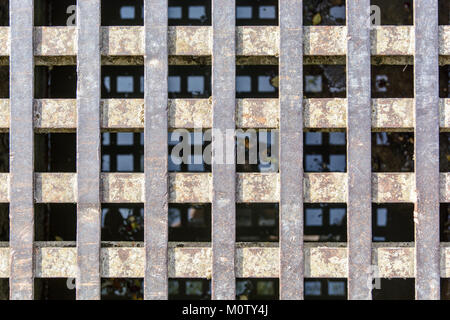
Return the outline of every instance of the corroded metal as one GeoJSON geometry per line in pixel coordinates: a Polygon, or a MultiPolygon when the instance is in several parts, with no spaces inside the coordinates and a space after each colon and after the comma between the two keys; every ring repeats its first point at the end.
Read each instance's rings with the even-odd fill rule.
{"type": "Polygon", "coordinates": [[[9,284],[11,300],[32,300],[34,295],[33,254],[34,226],[33,176],[34,166],[34,135],[32,109],[33,111],[34,80],[33,41],[34,6],[32,0],[10,0],[10,7],[10,45],[11,49],[10,66],[10,101],[11,105],[10,116],[10,203],[9,207],[10,221],[10,271],[9,284]]]}
{"type": "Polygon", "coordinates": [[[100,108],[101,76],[100,47],[100,0],[77,0],[77,41],[78,45],[77,60],[77,184],[77,262],[76,297],[81,300],[89,300],[100,299],[101,295],[100,266],[101,213],[100,192],[100,108]]]}
{"type": "MultiPolygon", "coordinates": [[[[169,242],[168,255],[169,278],[211,278],[212,252],[209,243],[175,243],[169,242]]],[[[279,247],[273,243],[236,243],[236,276],[240,278],[279,278],[279,247]]],[[[305,243],[304,249],[305,261],[305,277],[312,278],[347,278],[347,252],[346,243],[305,243]]],[[[142,242],[138,243],[114,243],[110,246],[101,248],[101,277],[136,278],[144,278],[145,254],[145,249],[142,242]]],[[[35,242],[35,276],[45,278],[71,278],[76,276],[76,253],[75,242],[35,242]]],[[[414,256],[415,252],[414,243],[377,243],[372,246],[372,262],[381,278],[409,278],[414,277],[415,262],[414,256]]],[[[441,264],[440,277],[445,278],[450,277],[450,246],[444,242],[440,248],[440,256],[441,264]]],[[[9,277],[9,247],[0,247],[0,277],[5,278],[9,277]]]]}
{"type": "Polygon", "coordinates": [[[144,299],[168,299],[168,291],[167,243],[168,239],[168,148],[167,144],[168,138],[168,84],[167,80],[168,74],[167,45],[167,0],[144,0],[145,44],[144,82],[145,107],[144,116],[145,123],[144,132],[144,165],[145,187],[144,211],[145,217],[145,254],[146,258],[144,282],[144,299]]]}
{"type": "Polygon", "coordinates": [[[280,227],[280,300],[292,300],[303,299],[304,293],[303,221],[303,197],[298,195],[303,195],[303,48],[302,44],[303,34],[303,0],[283,0],[280,4],[279,10],[280,22],[279,90],[280,116],[280,172],[279,176],[280,184],[280,207],[279,215],[280,227]]]}
{"type": "MultiPolygon", "coordinates": [[[[403,132],[410,132],[414,130],[414,99],[404,98],[381,98],[372,100],[372,131],[403,132]]],[[[34,99],[34,127],[36,132],[75,132],[77,124],[76,99],[34,99]]],[[[101,99],[101,127],[103,131],[142,131],[144,127],[144,99],[101,99]]],[[[304,128],[328,130],[343,129],[347,128],[347,98],[312,98],[303,100],[303,116],[304,128]]],[[[236,128],[247,128],[262,129],[279,128],[279,100],[270,98],[256,99],[236,99],[236,128]]],[[[212,104],[210,99],[169,99],[168,104],[169,120],[169,128],[174,129],[182,128],[191,129],[197,127],[212,128],[212,104]]],[[[440,116],[440,132],[450,132],[450,99],[443,98],[439,100],[440,116]]],[[[10,110],[9,99],[0,99],[0,132],[8,132],[10,123],[10,110]]]]}
{"type": "Polygon", "coordinates": [[[236,69],[235,64],[236,47],[235,30],[235,0],[212,0],[212,83],[213,132],[212,138],[212,263],[211,296],[213,300],[231,300],[235,299],[236,284],[235,269],[236,196],[235,133],[235,97],[236,93],[235,86],[236,69]]]}
{"type": "MultiPolygon", "coordinates": [[[[101,203],[144,203],[144,173],[101,173],[101,203]]],[[[212,201],[212,173],[169,173],[169,203],[207,203],[212,201]]],[[[270,203],[279,202],[279,173],[237,173],[236,178],[236,203],[270,203]]],[[[347,173],[305,173],[304,178],[304,203],[345,203],[347,196],[347,173]]],[[[414,202],[415,197],[413,173],[372,173],[372,202],[381,203],[409,203],[414,202]]],[[[76,185],[76,173],[35,173],[35,203],[76,203],[76,185]]],[[[450,202],[450,173],[440,173],[440,202],[450,202]]],[[[10,201],[9,173],[0,173],[0,202],[6,203],[10,201]]]]}
{"type": "Polygon", "coordinates": [[[439,79],[438,56],[439,52],[438,35],[438,0],[414,0],[415,42],[414,68],[415,84],[415,180],[416,194],[414,216],[415,214],[415,234],[416,256],[415,289],[416,299],[422,300],[440,299],[439,232],[439,109],[439,79]]]}
{"type": "Polygon", "coordinates": [[[349,300],[371,299],[371,287],[367,284],[371,282],[370,266],[371,262],[372,219],[371,202],[371,111],[370,106],[371,102],[370,51],[370,4],[370,0],[346,1],[348,31],[347,40],[347,98],[348,102],[347,119],[347,163],[348,179],[347,212],[348,256],[348,296],[349,300]]]}
{"type": "MultiPolygon", "coordinates": [[[[177,26],[168,28],[168,50],[170,56],[210,56],[212,51],[212,27],[204,26],[177,26]]],[[[241,26],[236,28],[236,54],[240,56],[279,56],[279,27],[273,26],[241,26]]],[[[414,26],[374,26],[371,31],[371,54],[377,56],[414,56],[414,26]]],[[[304,30],[303,46],[305,56],[343,56],[347,54],[346,40],[347,26],[306,26],[304,30]]],[[[144,56],[144,27],[138,26],[113,26],[111,27],[102,27],[102,41],[101,50],[103,56],[144,56]]],[[[77,55],[76,27],[35,27],[35,55],[39,57],[54,57],[58,59],[77,55]]],[[[446,25],[441,25],[438,32],[439,42],[439,55],[447,58],[450,54],[450,27],[446,25]]],[[[8,43],[9,35],[9,27],[0,27],[0,56],[8,56],[10,51],[8,43]]]]}

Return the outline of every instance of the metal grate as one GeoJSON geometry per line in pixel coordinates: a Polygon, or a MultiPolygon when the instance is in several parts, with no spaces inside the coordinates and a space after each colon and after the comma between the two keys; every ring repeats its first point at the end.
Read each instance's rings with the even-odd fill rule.
{"type": "MultiPolygon", "coordinates": [[[[77,27],[34,27],[34,0],[10,0],[10,27],[0,27],[0,63],[10,66],[10,99],[0,99],[0,130],[10,134],[10,172],[0,174],[0,201],[10,205],[10,242],[0,245],[0,277],[10,278],[10,299],[34,299],[34,278],[76,277],[77,299],[100,299],[101,277],[144,278],[144,299],[168,299],[168,278],[212,278],[212,299],[235,299],[237,278],[279,278],[280,299],[303,299],[304,278],[347,278],[349,299],[371,299],[371,267],[376,266],[381,278],[415,278],[416,299],[440,299],[440,278],[450,278],[450,243],[439,242],[439,203],[450,202],[450,173],[439,173],[439,131],[450,131],[450,99],[439,99],[437,66],[450,63],[450,26],[438,26],[438,0],[414,0],[414,26],[369,26],[370,0],[346,1],[347,26],[303,26],[302,0],[279,0],[279,26],[235,26],[235,0],[212,0],[211,26],[168,26],[167,0],[144,0],[144,26],[101,27],[101,0],[77,0],[77,27]],[[213,141],[234,146],[234,135],[221,135],[239,128],[280,129],[280,173],[237,173],[235,164],[212,163],[212,173],[168,173],[168,129],[191,128],[199,124],[205,128],[213,128],[213,141]],[[347,173],[303,173],[303,130],[347,129],[347,173]],[[145,131],[144,173],[100,173],[100,132],[120,130],[145,131]],[[415,132],[415,173],[371,173],[371,130],[396,131],[400,129],[415,132]],[[348,203],[348,244],[303,243],[303,203],[348,203]],[[35,132],[77,132],[77,173],[36,173],[33,167],[33,138],[35,132]],[[235,243],[236,203],[250,203],[280,203],[280,243],[235,243]],[[145,203],[145,243],[101,243],[101,203],[145,203]],[[168,203],[212,203],[212,243],[168,243],[168,203]],[[371,243],[372,203],[415,203],[415,243],[371,243]],[[77,243],[34,242],[34,203],[77,203],[77,243]],[[303,63],[322,61],[346,63],[347,73],[347,98],[305,99],[303,93],[303,63]],[[415,64],[415,99],[371,99],[370,63],[415,64]],[[212,64],[212,99],[168,99],[168,64],[194,64],[196,60],[212,64]],[[235,99],[235,65],[256,63],[279,64],[279,99],[235,99]],[[101,99],[101,65],[144,65],[145,99],[101,99]],[[34,99],[34,65],[77,65],[77,99],[34,99]]],[[[219,158],[223,151],[213,142],[213,159],[219,158]]]]}

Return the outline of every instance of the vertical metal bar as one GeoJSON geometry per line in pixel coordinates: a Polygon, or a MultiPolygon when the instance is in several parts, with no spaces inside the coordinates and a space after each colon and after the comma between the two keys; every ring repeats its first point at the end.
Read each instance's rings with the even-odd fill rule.
{"type": "Polygon", "coordinates": [[[279,2],[280,38],[279,77],[280,85],[279,89],[280,107],[280,236],[280,300],[303,299],[304,266],[303,247],[303,46],[302,42],[303,34],[302,24],[303,0],[284,0],[279,2]]]}
{"type": "Polygon", "coordinates": [[[78,264],[76,285],[77,299],[84,300],[100,299],[100,249],[101,215],[100,192],[100,85],[101,81],[100,48],[100,0],[77,0],[77,9],[78,48],[77,65],[77,114],[78,118],[77,137],[77,184],[78,188],[77,207],[77,246],[78,264]]]}
{"type": "Polygon", "coordinates": [[[358,1],[346,1],[347,13],[347,26],[348,32],[347,41],[347,70],[348,126],[347,131],[348,139],[347,143],[348,169],[348,198],[347,202],[348,230],[348,298],[353,300],[358,299],[371,299],[371,240],[372,234],[371,219],[371,90],[370,33],[370,0],[360,0],[358,1]]]}
{"type": "Polygon", "coordinates": [[[168,118],[167,110],[168,104],[168,86],[167,25],[168,5],[167,0],[145,0],[144,5],[145,37],[145,76],[144,80],[145,112],[144,144],[145,154],[144,162],[145,182],[145,241],[146,263],[144,282],[144,299],[168,299],[168,269],[167,265],[168,217],[168,118]]]}
{"type": "Polygon", "coordinates": [[[213,255],[212,278],[212,299],[225,299],[230,300],[235,299],[235,192],[235,181],[236,177],[234,140],[235,141],[235,15],[235,0],[212,0],[212,9],[213,40],[212,73],[213,125],[213,160],[212,164],[213,186],[212,213],[212,245],[213,255]]]}
{"type": "Polygon", "coordinates": [[[439,227],[439,86],[438,51],[438,0],[414,0],[415,30],[415,54],[414,58],[415,74],[415,174],[416,191],[415,218],[416,274],[415,290],[417,299],[440,299],[440,270],[439,227]]]}
{"type": "Polygon", "coordinates": [[[34,12],[33,0],[10,0],[10,46],[11,50],[10,59],[10,103],[11,107],[10,122],[10,249],[10,299],[15,300],[23,299],[32,300],[34,295],[33,255],[34,223],[34,200],[33,191],[34,151],[33,108],[34,86],[33,20],[34,12]]]}

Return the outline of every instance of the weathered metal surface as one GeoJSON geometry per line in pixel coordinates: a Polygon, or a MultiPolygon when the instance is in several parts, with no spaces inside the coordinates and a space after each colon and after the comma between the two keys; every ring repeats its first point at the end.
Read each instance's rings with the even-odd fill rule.
{"type": "MultiPolygon", "coordinates": [[[[212,262],[210,243],[174,243],[170,242],[168,252],[169,278],[210,278],[212,262]]],[[[279,248],[271,243],[236,243],[236,278],[279,278],[279,248]]],[[[347,249],[344,243],[306,243],[304,248],[305,262],[305,277],[312,278],[347,278],[347,249]]],[[[35,270],[35,276],[45,278],[71,278],[76,276],[76,250],[73,243],[48,243],[36,243],[35,254],[36,259],[35,270]]],[[[381,243],[372,245],[372,263],[381,278],[409,278],[414,277],[414,243],[381,243]]],[[[115,246],[101,248],[101,277],[115,277],[140,278],[144,277],[145,263],[145,250],[141,242],[139,247],[122,243],[115,246]]],[[[440,250],[441,270],[440,277],[445,278],[450,278],[450,247],[443,243],[440,250]]],[[[0,247],[0,278],[9,278],[9,259],[10,247],[0,247]]]]}
{"type": "Polygon", "coordinates": [[[303,116],[304,126],[307,128],[345,128],[347,121],[346,117],[347,113],[347,100],[340,98],[323,98],[319,99],[304,99],[304,109],[303,116]]]}
{"type": "MultiPolygon", "coordinates": [[[[76,99],[34,99],[34,126],[36,132],[72,132],[76,130],[77,121],[76,99]]],[[[414,99],[402,98],[381,98],[372,100],[372,131],[400,131],[405,132],[414,130],[414,99]]],[[[101,125],[103,131],[142,131],[144,127],[144,99],[101,99],[101,125]]],[[[304,99],[303,117],[305,129],[321,129],[325,130],[344,129],[347,125],[347,99],[339,98],[315,98],[311,99],[304,99]]],[[[279,99],[236,99],[236,127],[260,129],[269,128],[279,128],[279,99]]],[[[169,121],[169,128],[193,128],[197,127],[212,128],[212,105],[209,99],[169,99],[168,103],[169,121]]],[[[450,132],[450,99],[444,98],[439,100],[440,112],[440,132],[450,132]]],[[[10,113],[9,99],[0,99],[0,133],[9,131],[10,113]]]]}
{"type": "Polygon", "coordinates": [[[415,197],[414,188],[414,174],[410,173],[378,173],[376,174],[372,174],[372,202],[377,203],[387,203],[410,202],[414,202],[415,197]]]}
{"type": "Polygon", "coordinates": [[[373,251],[376,253],[374,258],[377,259],[376,264],[378,267],[378,276],[381,278],[414,278],[414,248],[412,247],[399,248],[391,247],[383,247],[373,251]]]}
{"type": "Polygon", "coordinates": [[[77,200],[77,175],[72,173],[35,173],[35,190],[34,194],[35,202],[40,203],[75,203],[77,200]]]}
{"type": "Polygon", "coordinates": [[[10,65],[10,101],[11,105],[10,116],[10,201],[9,209],[10,221],[10,272],[9,287],[11,300],[33,300],[34,293],[33,262],[34,218],[33,184],[34,152],[33,107],[34,85],[33,28],[34,5],[32,0],[10,0],[10,46],[11,50],[10,65]]]}
{"type": "Polygon", "coordinates": [[[410,26],[374,26],[371,31],[371,53],[374,55],[414,55],[414,28],[410,26]]]}
{"type": "Polygon", "coordinates": [[[279,174],[273,173],[237,173],[237,179],[236,202],[247,203],[261,203],[280,202],[280,179],[279,174]]]}
{"type": "MultiPolygon", "coordinates": [[[[280,274],[281,261],[282,263],[281,249],[274,247],[246,247],[244,246],[236,249],[236,276],[242,278],[277,278],[282,276],[283,270],[280,274]]],[[[286,300],[288,298],[280,296],[280,299],[286,300]]],[[[298,255],[302,256],[298,251],[298,255]]]]}
{"type": "Polygon", "coordinates": [[[347,40],[347,98],[348,102],[347,119],[347,165],[348,179],[347,212],[348,258],[348,300],[371,300],[371,288],[366,284],[371,282],[370,266],[371,262],[372,218],[371,203],[371,103],[370,19],[370,0],[346,1],[348,31],[347,40]]]}
{"type": "Polygon", "coordinates": [[[63,27],[34,27],[34,56],[75,56],[77,53],[77,28],[73,26],[63,27]]]}
{"type": "Polygon", "coordinates": [[[347,50],[345,43],[346,43],[345,39],[347,31],[347,28],[343,26],[318,26],[314,27],[304,27],[304,37],[303,43],[304,55],[332,56],[345,55],[347,50]]]}
{"type": "Polygon", "coordinates": [[[10,27],[0,27],[0,56],[9,56],[10,54],[10,27]]]}
{"type": "Polygon", "coordinates": [[[168,58],[167,37],[168,19],[167,12],[168,0],[144,0],[145,49],[144,73],[145,117],[144,140],[144,160],[145,194],[144,211],[145,231],[144,235],[146,260],[144,282],[144,299],[168,299],[168,277],[167,252],[168,230],[168,102],[168,58]]]}
{"type": "Polygon", "coordinates": [[[279,28],[271,26],[246,26],[244,27],[237,27],[236,40],[236,54],[242,56],[271,56],[279,54],[279,28]]]}
{"type": "Polygon", "coordinates": [[[76,99],[34,99],[34,123],[35,129],[45,131],[51,130],[60,131],[76,130],[77,124],[77,114],[76,99]]]}
{"type": "Polygon", "coordinates": [[[10,175],[7,173],[0,173],[0,203],[8,203],[10,200],[9,189],[10,191],[10,184],[9,179],[10,175]]]}
{"type": "Polygon", "coordinates": [[[213,34],[212,53],[212,105],[213,109],[212,158],[212,265],[211,296],[213,300],[235,300],[236,289],[235,268],[236,194],[235,134],[236,92],[235,86],[236,70],[235,64],[236,42],[235,12],[236,0],[212,0],[212,30],[213,34]]]}
{"type": "Polygon", "coordinates": [[[100,258],[101,206],[100,199],[100,149],[101,144],[100,135],[100,108],[101,76],[100,45],[101,38],[100,29],[100,12],[101,0],[77,0],[77,39],[78,43],[77,60],[77,184],[77,265],[76,298],[82,300],[88,300],[101,299],[100,258]]]}
{"type": "MultiPolygon", "coordinates": [[[[101,173],[101,203],[144,203],[144,173],[101,173]]],[[[169,173],[169,203],[207,203],[212,201],[212,173],[169,173]]],[[[345,203],[347,195],[347,173],[305,173],[304,178],[304,203],[345,203]]],[[[279,202],[279,175],[275,173],[237,173],[236,178],[236,202],[240,203],[251,202],[256,203],[260,202],[271,203],[279,202]]],[[[379,203],[409,203],[414,202],[414,173],[372,173],[372,202],[379,203]]],[[[35,202],[40,203],[76,203],[76,173],[35,173],[35,202]]],[[[450,173],[440,173],[440,202],[450,202],[450,173]]],[[[0,173],[0,202],[6,203],[10,201],[9,190],[9,173],[0,173]]]]}
{"type": "Polygon", "coordinates": [[[280,233],[280,300],[294,300],[303,299],[304,295],[303,217],[303,167],[303,48],[302,44],[303,34],[303,0],[285,0],[280,3],[279,11],[280,23],[279,87],[280,119],[280,171],[279,175],[280,187],[279,227],[280,233]]]}
{"type": "Polygon", "coordinates": [[[3,131],[9,130],[10,124],[10,103],[9,99],[0,99],[0,132],[3,131]]]}
{"type": "Polygon", "coordinates": [[[304,178],[304,203],[341,203],[346,202],[347,196],[347,175],[344,173],[329,173],[325,174],[317,173],[307,173],[304,178]]]}
{"type": "Polygon", "coordinates": [[[348,269],[347,248],[343,247],[333,247],[333,245],[327,244],[317,244],[317,246],[308,246],[305,250],[305,255],[306,265],[305,276],[312,278],[325,278],[329,277],[333,278],[340,277],[347,277],[348,269]]]}
{"type": "Polygon", "coordinates": [[[415,214],[416,273],[415,286],[416,299],[422,300],[440,299],[439,232],[439,102],[439,79],[438,56],[439,52],[438,33],[438,0],[415,0],[414,5],[415,37],[414,73],[415,97],[415,182],[416,189],[415,214]]]}
{"type": "Polygon", "coordinates": [[[239,128],[279,128],[279,99],[238,99],[236,108],[236,126],[239,128]]]}

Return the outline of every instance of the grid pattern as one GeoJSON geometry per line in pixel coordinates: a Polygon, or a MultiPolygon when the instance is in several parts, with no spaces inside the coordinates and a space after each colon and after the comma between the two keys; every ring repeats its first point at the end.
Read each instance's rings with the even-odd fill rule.
{"type": "MultiPolygon", "coordinates": [[[[237,278],[279,278],[280,299],[303,299],[305,278],[348,278],[348,299],[371,299],[371,265],[376,265],[382,278],[415,278],[416,299],[440,299],[440,278],[450,278],[450,245],[439,241],[439,202],[450,202],[450,173],[439,173],[439,131],[450,131],[450,99],[438,99],[438,65],[450,62],[450,26],[438,26],[438,0],[415,0],[414,26],[371,28],[368,23],[370,0],[346,1],[347,26],[303,27],[302,0],[284,0],[279,3],[279,26],[236,26],[235,0],[212,0],[211,26],[168,26],[167,0],[144,0],[144,26],[120,27],[101,27],[101,0],[77,0],[77,27],[34,27],[34,0],[10,0],[10,27],[0,27],[0,55],[10,59],[10,99],[0,99],[0,129],[10,133],[10,172],[0,174],[0,202],[10,203],[10,242],[0,248],[0,277],[10,278],[10,299],[34,299],[34,278],[76,277],[76,295],[78,299],[100,299],[101,277],[144,278],[144,299],[168,299],[168,278],[212,278],[212,299],[235,299],[237,278]],[[280,173],[237,173],[235,164],[212,164],[212,173],[168,173],[168,129],[191,128],[199,124],[204,127],[232,131],[238,128],[280,129],[280,173]],[[303,130],[336,128],[347,129],[347,173],[303,173],[303,130]],[[371,130],[415,130],[415,173],[371,173],[371,130]],[[100,161],[100,132],[117,130],[144,131],[144,173],[102,173],[100,161]],[[346,203],[348,211],[348,244],[303,243],[303,207],[305,203],[346,203]],[[77,173],[35,173],[33,136],[36,130],[43,132],[77,131],[77,173]],[[101,246],[101,203],[144,203],[144,242],[133,246],[116,243],[101,246]],[[235,243],[236,203],[279,203],[279,245],[271,243],[235,243]],[[371,243],[372,203],[415,203],[415,243],[371,243]],[[211,203],[212,243],[168,243],[168,203],[211,203]],[[34,203],[77,203],[77,242],[59,244],[34,241],[34,203]],[[168,99],[168,65],[191,62],[192,55],[212,64],[212,99],[168,99]],[[408,62],[415,65],[415,99],[371,99],[370,66],[374,58],[389,64],[408,62]],[[347,62],[347,98],[305,99],[303,93],[303,64],[318,60],[347,62]],[[279,99],[235,99],[236,65],[256,62],[279,63],[279,99]],[[39,65],[77,65],[77,99],[34,99],[34,64],[39,65]],[[101,65],[144,65],[144,99],[101,99],[101,65]]],[[[213,132],[213,159],[221,153],[214,141],[227,139],[234,146],[234,138],[213,132]]]]}

